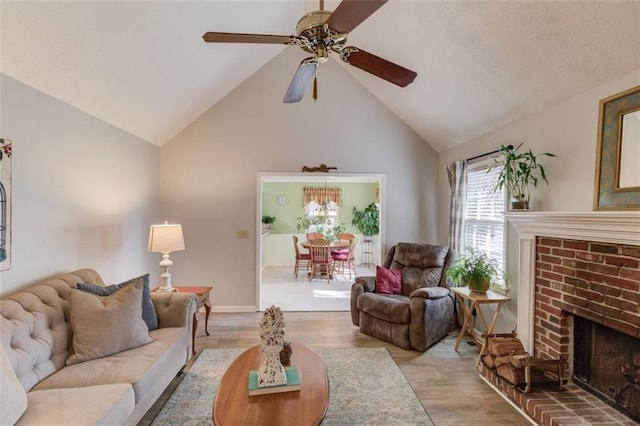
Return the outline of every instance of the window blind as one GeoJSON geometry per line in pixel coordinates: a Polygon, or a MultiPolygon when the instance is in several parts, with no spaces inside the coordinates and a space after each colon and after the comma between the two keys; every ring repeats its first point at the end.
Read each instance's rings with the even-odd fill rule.
{"type": "MultiPolygon", "coordinates": [[[[473,248],[476,252],[484,253],[489,257],[496,260],[501,271],[505,271],[505,225],[504,221],[505,195],[504,191],[493,192],[499,169],[495,168],[487,172],[493,164],[491,161],[483,161],[468,166],[467,185],[467,199],[465,211],[465,220],[464,243],[466,248],[473,248]]],[[[501,286],[505,285],[501,275],[496,285],[501,286]]]]}

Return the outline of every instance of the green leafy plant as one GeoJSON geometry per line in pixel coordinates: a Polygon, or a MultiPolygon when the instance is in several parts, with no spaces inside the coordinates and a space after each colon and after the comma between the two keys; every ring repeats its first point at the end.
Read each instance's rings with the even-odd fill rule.
{"type": "Polygon", "coordinates": [[[501,273],[496,260],[488,257],[485,253],[481,253],[473,249],[469,249],[467,254],[460,254],[447,271],[447,277],[451,280],[453,285],[457,287],[469,285],[472,290],[479,290],[484,282],[486,285],[486,289],[488,289],[490,281],[501,273]]]}
{"type": "Polygon", "coordinates": [[[303,217],[298,217],[297,220],[296,229],[299,231],[303,231],[307,232],[311,226],[320,224],[320,219],[316,216],[305,216],[303,217]]]}
{"type": "Polygon", "coordinates": [[[346,231],[346,228],[344,223],[342,223],[342,224],[331,227],[325,226],[322,230],[323,235],[325,239],[327,239],[331,241],[334,241],[338,239],[338,235],[346,231]]]}
{"type": "Polygon", "coordinates": [[[272,224],[276,221],[276,217],[267,215],[263,215],[262,218],[262,223],[267,224],[272,224]]]}
{"type": "Polygon", "coordinates": [[[502,156],[498,158],[494,158],[494,165],[489,170],[489,172],[498,166],[500,168],[494,190],[499,191],[506,189],[514,201],[521,202],[528,202],[530,197],[529,190],[530,186],[536,188],[540,178],[548,184],[547,177],[543,165],[539,163],[538,157],[542,156],[555,157],[553,153],[546,152],[535,155],[530,149],[524,152],[517,152],[523,145],[522,143],[514,149],[507,146],[503,145],[498,149],[502,156]]]}
{"type": "Polygon", "coordinates": [[[359,210],[355,207],[353,207],[352,212],[353,216],[352,223],[363,235],[375,235],[379,234],[379,213],[378,208],[375,203],[372,203],[363,210],[359,210]]]}

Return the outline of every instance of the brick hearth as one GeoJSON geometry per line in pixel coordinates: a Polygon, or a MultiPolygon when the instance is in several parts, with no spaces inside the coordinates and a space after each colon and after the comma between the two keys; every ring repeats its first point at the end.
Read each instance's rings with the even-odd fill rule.
{"type": "Polygon", "coordinates": [[[590,424],[636,425],[636,422],[571,382],[573,370],[573,316],[577,315],[640,339],[640,246],[539,236],[535,236],[535,270],[532,295],[534,299],[531,316],[533,323],[530,352],[537,357],[560,359],[564,360],[564,378],[569,383],[561,393],[550,387],[534,389],[528,395],[520,392],[485,366],[481,366],[482,375],[501,393],[524,411],[540,425],[590,424]]]}
{"type": "Polygon", "coordinates": [[[495,371],[481,364],[481,373],[484,377],[494,388],[527,414],[530,418],[540,425],[547,426],[572,425],[605,425],[630,426],[638,424],[634,421],[591,394],[574,384],[568,384],[561,393],[550,388],[534,388],[528,393],[521,392],[496,374],[495,371]]]}

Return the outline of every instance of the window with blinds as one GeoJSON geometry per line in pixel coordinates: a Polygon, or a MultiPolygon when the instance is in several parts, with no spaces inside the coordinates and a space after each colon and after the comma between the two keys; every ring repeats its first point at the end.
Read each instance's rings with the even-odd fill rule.
{"type": "MultiPolygon", "coordinates": [[[[489,160],[468,165],[467,176],[467,199],[465,211],[465,218],[464,247],[472,248],[478,252],[483,253],[497,261],[501,271],[505,271],[505,224],[504,220],[505,200],[505,192],[493,192],[499,169],[495,168],[488,172],[493,163],[489,160]]],[[[499,277],[499,282],[494,284],[505,287],[503,277],[499,277]]]]}

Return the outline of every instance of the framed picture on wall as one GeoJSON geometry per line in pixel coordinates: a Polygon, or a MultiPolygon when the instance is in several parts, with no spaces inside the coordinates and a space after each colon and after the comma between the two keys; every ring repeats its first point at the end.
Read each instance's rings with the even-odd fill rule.
{"type": "Polygon", "coordinates": [[[640,168],[638,168],[638,158],[640,158],[640,85],[601,100],[599,107],[599,117],[598,140],[595,176],[594,210],[640,210],[640,168]]]}
{"type": "Polygon", "coordinates": [[[7,139],[0,138],[0,271],[6,270],[10,269],[11,263],[11,171],[12,149],[12,142],[7,139]]]}

